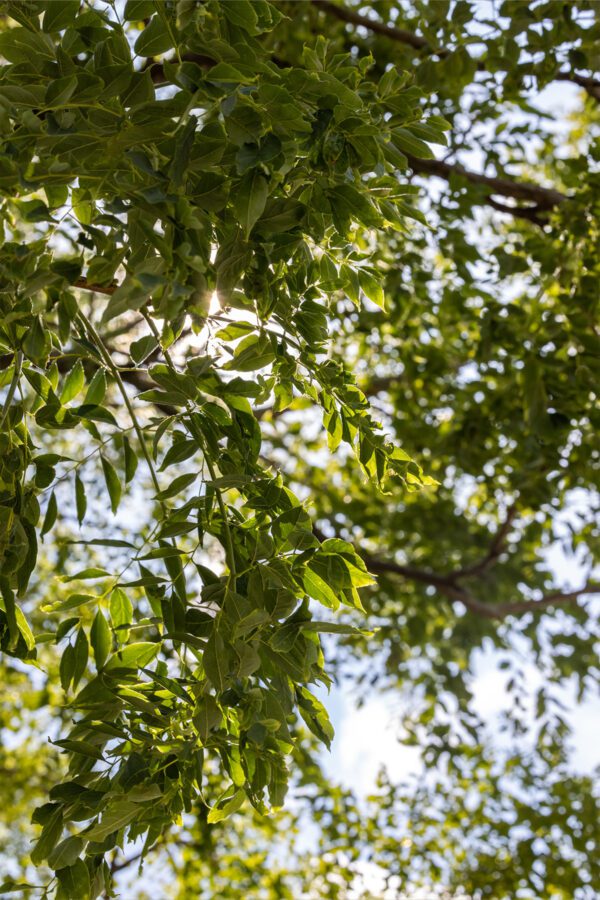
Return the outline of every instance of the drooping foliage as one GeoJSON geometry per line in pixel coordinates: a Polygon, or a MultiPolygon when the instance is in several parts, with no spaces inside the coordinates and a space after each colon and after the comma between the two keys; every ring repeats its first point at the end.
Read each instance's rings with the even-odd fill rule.
{"type": "Polygon", "coordinates": [[[506,2],[497,17],[486,3],[343,4],[327,2],[28,0],[4,3],[0,47],[1,322],[0,635],[7,692],[2,728],[14,732],[0,773],[11,784],[14,854],[25,861],[31,811],[37,837],[29,855],[50,897],[112,896],[123,864],[117,850],[137,840],[141,856],[171,857],[173,896],[349,897],[368,857],[384,867],[393,890],[438,884],[479,897],[593,896],[596,807],[589,779],[569,771],[568,730],[558,706],[567,683],[583,698],[596,682],[593,569],[598,550],[598,211],[598,26],[594,4],[506,2]],[[411,693],[401,739],[419,745],[435,779],[414,788],[382,783],[367,812],[350,793],[326,782],[310,752],[334,736],[320,690],[336,676],[352,678],[363,699],[378,686],[411,693]],[[491,757],[472,700],[474,658],[491,647],[508,674],[510,750],[491,757]],[[307,819],[320,830],[324,856],[272,854],[307,819]],[[548,551],[559,542],[582,569],[577,585],[558,578],[548,551]],[[527,680],[517,669],[523,656],[541,672],[533,726],[525,716],[527,680]],[[535,98],[540,91],[558,90],[573,109],[555,121],[535,98]],[[289,781],[304,798],[280,814],[289,781]],[[566,812],[566,786],[582,800],[566,812]],[[13,748],[25,734],[22,769],[13,748]],[[496,859],[498,880],[482,876],[496,859]]]}

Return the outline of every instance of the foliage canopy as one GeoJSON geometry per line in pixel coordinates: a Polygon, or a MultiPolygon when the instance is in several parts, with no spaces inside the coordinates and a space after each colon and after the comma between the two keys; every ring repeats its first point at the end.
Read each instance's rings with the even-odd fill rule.
{"type": "Polygon", "coordinates": [[[565,685],[582,700],[597,687],[594,565],[598,556],[599,197],[599,25],[596,3],[504,2],[496,15],[490,3],[201,0],[4,0],[0,36],[0,186],[3,233],[0,248],[0,638],[4,695],[1,728],[10,738],[0,755],[8,849],[20,863],[12,889],[63,898],[114,896],[127,844],[171,867],[173,897],[350,897],[367,858],[381,866],[394,890],[436,886],[475,897],[592,897],[597,878],[597,806],[592,778],[571,769],[568,723],[562,713],[565,685]],[[320,771],[316,747],[332,743],[333,731],[319,687],[350,678],[362,699],[377,687],[411,694],[401,739],[420,746],[430,777],[414,785],[382,781],[366,806],[320,771]],[[472,701],[474,663],[484,649],[508,669],[507,748],[491,747],[472,701]],[[588,576],[575,586],[559,580],[548,552],[559,543],[588,576]],[[554,119],[536,97],[553,89],[570,98],[572,113],[554,119]],[[284,836],[302,832],[309,818],[322,854],[290,848],[284,836]],[[532,697],[520,665],[543,676],[532,697]]]}

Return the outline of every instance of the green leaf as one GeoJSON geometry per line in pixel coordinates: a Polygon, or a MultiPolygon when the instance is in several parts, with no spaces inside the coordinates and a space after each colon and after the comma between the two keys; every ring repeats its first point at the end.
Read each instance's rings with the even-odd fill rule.
{"type": "Polygon", "coordinates": [[[122,488],[116,471],[108,459],[101,453],[101,462],[107,489],[109,494],[112,512],[115,514],[118,508],[121,496],[122,488]]]}
{"type": "Polygon", "coordinates": [[[124,11],[124,17],[126,21],[142,21],[152,16],[156,9],[155,0],[127,0],[124,11]]]}
{"type": "Polygon", "coordinates": [[[328,607],[335,610],[339,607],[340,601],[338,597],[325,581],[311,569],[307,567],[304,571],[303,576],[303,581],[304,587],[308,595],[328,607]]]}
{"type": "Polygon", "coordinates": [[[23,341],[23,350],[26,356],[34,362],[43,364],[50,351],[51,344],[49,332],[44,326],[40,316],[35,316],[32,324],[29,328],[23,341]]]}
{"type": "Polygon", "coordinates": [[[138,465],[138,458],[131,446],[126,436],[123,439],[123,444],[125,468],[125,482],[127,483],[131,482],[135,475],[138,465]]]}
{"type": "Polygon", "coordinates": [[[136,364],[139,365],[149,356],[156,351],[159,346],[154,335],[147,335],[131,343],[129,350],[131,357],[136,364]]]}
{"type": "Polygon", "coordinates": [[[56,497],[54,491],[52,491],[48,503],[41,531],[42,536],[49,532],[55,523],[57,518],[57,512],[58,510],[56,497]]]}
{"type": "Polygon", "coordinates": [[[224,690],[227,684],[227,673],[225,645],[222,637],[217,631],[213,631],[213,633],[209,639],[205,648],[203,658],[203,663],[206,674],[216,689],[220,692],[224,690]]]}
{"type": "Polygon", "coordinates": [[[274,361],[275,355],[270,338],[265,334],[250,334],[237,345],[233,357],[224,365],[224,369],[244,372],[262,369],[274,361]]]}
{"type": "Polygon", "coordinates": [[[141,812],[140,806],[136,803],[128,801],[121,801],[116,803],[109,809],[102,814],[101,821],[85,832],[83,836],[88,840],[98,842],[102,841],[108,836],[132,822],[141,812]]]}
{"type": "Polygon", "coordinates": [[[73,212],[80,223],[84,225],[90,225],[96,212],[96,208],[89,190],[80,188],[72,188],[71,195],[73,212]]]}
{"type": "Polygon", "coordinates": [[[247,322],[233,322],[217,332],[215,335],[215,339],[226,341],[232,341],[244,336],[256,330],[257,326],[247,322]]]}
{"type": "Polygon", "coordinates": [[[60,581],[64,583],[69,583],[74,581],[87,580],[93,580],[106,577],[110,574],[107,570],[93,566],[81,570],[71,575],[60,576],[60,581]]]}
{"type": "Polygon", "coordinates": [[[57,893],[57,900],[89,900],[90,896],[90,879],[88,869],[84,861],[79,858],[74,864],[60,869],[56,873],[59,885],[59,889],[57,893]]]}
{"type": "Polygon", "coordinates": [[[34,865],[38,866],[46,860],[59,840],[63,829],[63,819],[62,810],[59,808],[54,811],[49,820],[45,823],[40,836],[30,855],[31,860],[34,865]]]}
{"type": "Polygon", "coordinates": [[[88,604],[97,602],[98,598],[98,595],[76,593],[71,595],[65,600],[52,604],[42,606],[43,611],[47,609],[54,612],[58,612],[67,611],[88,604]]]}
{"type": "Polygon", "coordinates": [[[37,65],[41,61],[54,59],[54,45],[49,35],[19,27],[7,29],[0,34],[0,55],[12,63],[30,63],[34,61],[37,65]]]}
{"type": "Polygon", "coordinates": [[[10,640],[8,645],[8,649],[12,650],[16,648],[20,635],[23,639],[28,650],[33,650],[35,647],[35,640],[28,623],[23,613],[15,601],[15,595],[6,576],[0,575],[0,608],[5,612],[9,630],[10,640]]]}
{"type": "Polygon", "coordinates": [[[244,803],[246,796],[244,790],[237,790],[232,798],[223,805],[219,807],[216,806],[209,810],[207,817],[208,824],[214,824],[227,818],[233,813],[237,811],[244,803]]]}
{"type": "Polygon", "coordinates": [[[383,310],[385,308],[385,299],[381,280],[366,270],[361,268],[358,271],[360,286],[366,297],[383,310]]]}
{"type": "Polygon", "coordinates": [[[69,836],[59,843],[48,856],[48,865],[55,870],[68,866],[72,866],[76,861],[84,847],[84,842],[80,836],[69,836]]]}
{"type": "Polygon", "coordinates": [[[6,618],[8,626],[10,639],[8,646],[9,651],[16,648],[19,638],[19,630],[16,617],[16,606],[14,593],[7,578],[0,575],[0,586],[2,594],[2,601],[1,599],[2,608],[6,614],[6,618]]]}
{"type": "Polygon", "coordinates": [[[95,373],[90,383],[84,399],[84,405],[101,405],[105,395],[107,387],[106,375],[103,369],[98,369],[95,373]]]}
{"type": "Polygon", "coordinates": [[[121,643],[127,642],[129,632],[126,626],[130,626],[133,618],[133,606],[128,596],[121,588],[117,587],[111,593],[109,605],[110,615],[113,627],[116,633],[117,641],[121,643]]]}
{"type": "Polygon", "coordinates": [[[87,503],[85,487],[83,482],[78,474],[75,475],[75,489],[76,509],[79,526],[81,525],[85,517],[87,507],[87,503]]]}
{"type": "Polygon", "coordinates": [[[162,17],[157,15],[153,17],[137,39],[134,48],[137,55],[145,57],[150,57],[164,53],[173,48],[173,39],[162,17]]]}
{"type": "Polygon", "coordinates": [[[216,82],[227,84],[227,83],[244,84],[251,83],[255,78],[251,75],[245,74],[229,63],[221,62],[216,65],[211,67],[207,76],[211,82],[218,83],[216,82]]]}
{"type": "Polygon", "coordinates": [[[48,33],[62,30],[69,26],[74,22],[80,7],[80,0],[52,0],[52,2],[46,6],[42,21],[43,30],[48,33]]]}
{"type": "Polygon", "coordinates": [[[32,633],[26,618],[21,609],[17,606],[15,611],[17,626],[21,635],[24,640],[28,650],[33,650],[35,647],[35,639],[32,633]]]}
{"type": "Polygon", "coordinates": [[[243,178],[234,193],[234,208],[239,222],[247,238],[253,227],[264,211],[268,195],[268,183],[264,175],[254,169],[243,178]]]}
{"type": "Polygon", "coordinates": [[[73,688],[76,688],[87,667],[89,652],[89,646],[87,637],[85,631],[80,627],[78,631],[74,647],[73,686],[73,688]]]}
{"type": "Polygon", "coordinates": [[[435,155],[428,145],[413,134],[407,128],[396,128],[393,132],[393,139],[394,143],[401,151],[418,158],[429,159],[434,159],[435,155]]]}
{"type": "Polygon", "coordinates": [[[112,636],[110,628],[102,611],[99,608],[93,621],[90,632],[90,639],[93,651],[95,663],[98,670],[102,669],[107,659],[112,648],[112,636]]]}
{"type": "Polygon", "coordinates": [[[229,0],[222,7],[223,12],[228,20],[234,24],[241,27],[250,34],[253,35],[257,32],[258,17],[250,0],[229,0]]]}
{"type": "Polygon", "coordinates": [[[206,743],[210,736],[211,731],[216,728],[221,724],[223,717],[223,713],[215,700],[210,694],[199,699],[196,706],[193,717],[193,722],[202,741],[206,743]]]}
{"type": "Polygon", "coordinates": [[[334,736],[334,731],[325,708],[321,702],[306,688],[299,686],[297,689],[298,693],[299,709],[300,714],[311,731],[329,748],[334,736]]]}
{"type": "Polygon", "coordinates": [[[198,473],[190,473],[179,476],[174,479],[169,487],[156,494],[156,499],[162,501],[175,496],[184,490],[198,478],[198,473]]]}
{"type": "Polygon", "coordinates": [[[159,643],[143,642],[129,644],[111,657],[105,667],[105,671],[121,668],[142,668],[148,665],[157,654],[160,648],[159,643]]]}
{"type": "Polygon", "coordinates": [[[312,620],[306,623],[302,623],[300,627],[302,631],[312,631],[322,633],[331,633],[349,635],[365,636],[373,633],[353,626],[338,623],[312,620]]]}
{"type": "Polygon", "coordinates": [[[65,404],[69,402],[81,392],[85,385],[85,378],[83,366],[81,359],[77,361],[66,377],[60,396],[61,403],[65,404]]]}
{"type": "Polygon", "coordinates": [[[64,739],[53,742],[58,746],[71,753],[75,753],[88,758],[100,761],[104,761],[103,755],[100,749],[95,745],[87,741],[70,739],[64,739]]]}
{"type": "Polygon", "coordinates": [[[0,884],[0,895],[17,892],[17,891],[22,894],[29,890],[39,890],[39,886],[30,883],[22,882],[7,881],[0,884]]]}

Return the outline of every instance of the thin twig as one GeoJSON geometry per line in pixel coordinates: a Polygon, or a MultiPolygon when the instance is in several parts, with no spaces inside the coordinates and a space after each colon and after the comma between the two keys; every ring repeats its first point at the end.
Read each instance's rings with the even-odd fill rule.
{"type": "Polygon", "coordinates": [[[495,534],[488,550],[484,557],[474,564],[462,568],[452,573],[455,579],[482,574],[494,565],[504,550],[506,539],[517,514],[517,507],[515,501],[508,509],[504,521],[499,527],[495,534]]]}
{"type": "Polygon", "coordinates": [[[21,373],[23,357],[22,351],[17,351],[15,355],[14,366],[15,366],[13,374],[4,403],[2,414],[0,421],[0,431],[1,431],[9,414],[11,405],[18,385],[21,373]]]}
{"type": "MultiPolygon", "coordinates": [[[[224,544],[229,570],[229,580],[235,587],[236,573],[236,567],[234,547],[229,521],[221,490],[215,486],[215,491],[223,524],[224,544]]],[[[193,410],[189,410],[188,423],[191,431],[198,442],[201,449],[212,481],[216,481],[217,474],[209,455],[204,437],[193,417],[193,410]]],[[[153,320],[146,310],[142,308],[142,314],[162,350],[166,363],[174,375],[178,374],[177,369],[169,352],[162,344],[160,334],[153,320]]]]}
{"type": "Polygon", "coordinates": [[[129,396],[124,384],[119,370],[105,346],[100,336],[92,324],[83,313],[79,312],[78,317],[84,329],[88,333],[114,378],[122,396],[135,430],[155,488],[158,494],[160,490],[160,486],[154,466],[145,442],[145,438],[129,396]]]}

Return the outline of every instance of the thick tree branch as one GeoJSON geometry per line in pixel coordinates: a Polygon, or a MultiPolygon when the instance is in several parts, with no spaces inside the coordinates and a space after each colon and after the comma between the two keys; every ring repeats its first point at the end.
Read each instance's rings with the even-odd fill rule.
{"type": "Polygon", "coordinates": [[[488,551],[482,559],[472,565],[464,567],[453,573],[455,579],[482,574],[495,565],[503,551],[506,543],[506,539],[512,527],[512,525],[517,514],[517,507],[515,502],[508,509],[504,520],[494,535],[488,551]]]}
{"type": "MultiPolygon", "coordinates": [[[[143,69],[150,69],[150,73],[153,83],[159,86],[168,81],[165,66],[178,64],[178,61],[174,57],[163,62],[157,62],[152,59],[148,59],[143,69]]],[[[206,55],[194,53],[187,53],[182,55],[182,62],[190,62],[194,63],[201,68],[207,71],[216,65],[220,60],[206,55]]],[[[290,67],[290,63],[275,55],[271,55],[271,60],[276,67],[285,69],[290,67]]]]}
{"type": "MultiPolygon", "coordinates": [[[[313,4],[328,14],[343,22],[364,28],[372,32],[388,38],[393,41],[410,46],[419,51],[425,51],[427,55],[434,55],[441,59],[447,57],[451,52],[448,48],[434,47],[423,37],[405,29],[386,24],[376,19],[358,14],[344,6],[329,0],[312,0],[313,4]]],[[[554,76],[553,80],[571,82],[581,87],[593,98],[600,101],[600,80],[595,78],[568,71],[561,71],[554,76]]],[[[478,71],[485,71],[485,62],[480,61],[477,66],[478,71]]]]}
{"type": "Polygon", "coordinates": [[[370,556],[362,556],[369,570],[374,574],[394,574],[408,580],[415,581],[435,587],[439,592],[451,600],[460,602],[470,611],[482,617],[494,620],[502,620],[512,616],[540,612],[550,607],[575,603],[584,595],[600,593],[600,583],[589,581],[581,589],[570,591],[557,591],[544,595],[540,600],[523,600],[500,604],[487,603],[478,599],[468,590],[459,583],[461,577],[456,573],[442,575],[370,556]]]}
{"type": "Polygon", "coordinates": [[[580,75],[580,74],[562,71],[555,76],[554,80],[571,82],[581,87],[587,92],[589,96],[600,102],[600,79],[580,75]]]}
{"type": "Polygon", "coordinates": [[[586,595],[600,594],[600,582],[589,581],[580,588],[572,591],[558,591],[549,593],[545,595],[539,600],[530,600],[516,601],[495,607],[500,613],[502,618],[512,615],[517,615],[529,612],[537,612],[549,607],[558,606],[575,603],[582,597],[586,595]]]}
{"type": "Polygon", "coordinates": [[[522,207],[516,207],[503,203],[488,195],[486,199],[487,204],[497,211],[511,215],[515,218],[520,218],[530,222],[540,227],[544,225],[546,221],[546,212],[540,214],[538,206],[522,207]]]}
{"type": "MultiPolygon", "coordinates": [[[[600,582],[589,581],[579,589],[571,591],[556,591],[546,594],[538,600],[518,600],[500,604],[489,603],[479,599],[461,583],[462,578],[482,573],[500,553],[507,534],[517,512],[511,507],[508,512],[505,521],[496,534],[486,557],[474,566],[447,574],[442,574],[388,560],[359,551],[369,571],[375,575],[395,575],[404,579],[433,587],[443,596],[454,602],[460,602],[471,612],[481,617],[492,620],[500,620],[529,613],[538,613],[548,608],[576,603],[583,595],[600,594],[600,582]]],[[[318,526],[313,526],[313,532],[320,541],[326,540],[326,536],[318,526]]]]}
{"type": "Polygon", "coordinates": [[[503,177],[489,176],[471,171],[458,164],[451,164],[435,159],[421,159],[411,156],[407,156],[409,164],[416,174],[433,175],[448,181],[452,178],[459,177],[472,184],[486,186],[491,193],[485,197],[486,202],[502,211],[534,221],[539,222],[540,214],[548,211],[568,199],[567,195],[556,190],[525,182],[516,182],[503,177]],[[498,195],[532,203],[531,208],[509,207],[494,201],[491,195],[498,195]]]}
{"type": "Polygon", "coordinates": [[[432,47],[426,39],[407,30],[388,25],[374,19],[360,15],[344,6],[325,0],[312,0],[313,4],[329,14],[344,22],[365,28],[373,32],[412,47],[417,50],[425,50],[429,53],[443,57],[448,55],[450,51],[441,48],[437,49],[432,47]]]}
{"type": "Polygon", "coordinates": [[[74,282],[73,286],[80,289],[112,296],[120,285],[117,284],[105,285],[101,285],[89,282],[85,277],[80,277],[74,282]]]}

